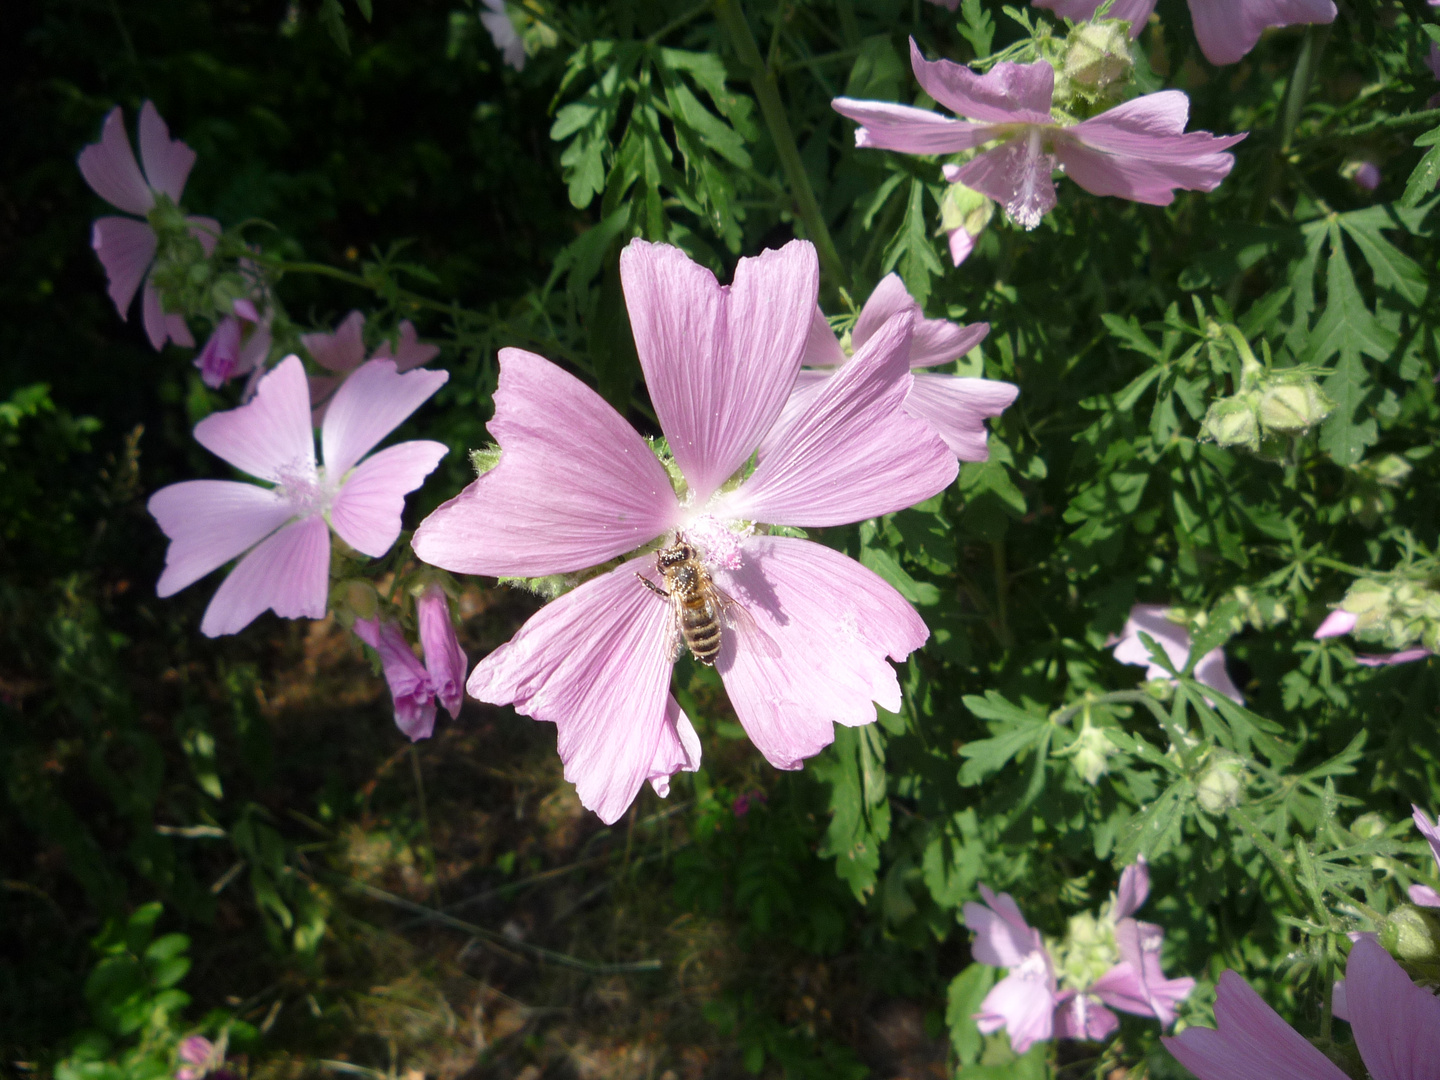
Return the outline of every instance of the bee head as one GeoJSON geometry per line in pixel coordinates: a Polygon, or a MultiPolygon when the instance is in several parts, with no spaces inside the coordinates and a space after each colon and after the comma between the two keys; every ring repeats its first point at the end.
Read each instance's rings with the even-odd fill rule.
{"type": "Polygon", "coordinates": [[[693,550],[687,542],[677,536],[675,543],[656,552],[658,566],[663,569],[669,569],[683,564],[693,558],[693,550]]]}

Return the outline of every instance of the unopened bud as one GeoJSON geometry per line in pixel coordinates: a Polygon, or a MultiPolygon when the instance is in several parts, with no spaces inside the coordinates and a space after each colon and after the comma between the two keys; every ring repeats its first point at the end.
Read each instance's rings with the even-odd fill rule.
{"type": "Polygon", "coordinates": [[[1259,447],[1259,423],[1248,395],[1236,395],[1214,401],[1208,410],[1201,430],[1201,437],[1210,439],[1222,446],[1241,445],[1253,450],[1259,447]]]}
{"type": "Polygon", "coordinates": [[[1270,378],[1261,391],[1258,405],[1260,421],[1268,434],[1298,435],[1319,423],[1334,410],[1335,404],[1311,377],[1284,375],[1270,378]]]}
{"type": "Polygon", "coordinates": [[[1372,812],[1356,818],[1352,823],[1350,830],[1358,839],[1363,840],[1373,839],[1382,835],[1386,828],[1386,822],[1380,814],[1372,812]]]}
{"type": "Polygon", "coordinates": [[[1380,925],[1379,943],[1398,960],[1412,963],[1429,964],[1440,962],[1440,914],[1405,903],[1392,911],[1380,925]]]}
{"type": "Polygon", "coordinates": [[[1197,801],[1204,811],[1213,816],[1218,816],[1239,805],[1244,783],[1245,766],[1243,761],[1231,755],[1217,755],[1201,775],[1196,786],[1197,801]]]}
{"type": "Polygon", "coordinates": [[[1071,748],[1072,757],[1071,764],[1077,774],[1088,784],[1094,786],[1108,771],[1108,760],[1117,751],[1104,731],[1091,725],[1087,718],[1071,748]]]}
{"type": "Polygon", "coordinates": [[[379,608],[379,599],[375,589],[369,582],[357,579],[346,579],[338,582],[332,587],[330,597],[330,607],[342,625],[349,626],[357,619],[375,619],[379,608]]]}
{"type": "Polygon", "coordinates": [[[501,456],[501,449],[496,445],[490,445],[481,449],[474,449],[470,451],[470,460],[473,468],[478,476],[483,476],[499,464],[501,456]]]}
{"type": "Polygon", "coordinates": [[[1129,23],[1121,20],[1103,19],[1095,22],[1086,22],[1074,28],[1067,40],[1062,74],[1074,85],[1075,90],[1098,95],[1129,79],[1134,67],[1130,49],[1129,23]]]}

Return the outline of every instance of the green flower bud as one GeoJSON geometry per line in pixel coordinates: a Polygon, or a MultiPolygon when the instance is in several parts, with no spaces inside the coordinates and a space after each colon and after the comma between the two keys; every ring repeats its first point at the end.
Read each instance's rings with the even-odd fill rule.
{"type": "Polygon", "coordinates": [[[1241,445],[1255,451],[1259,445],[1259,424],[1255,410],[1248,395],[1243,394],[1220,399],[1211,404],[1202,425],[1201,438],[1209,438],[1221,446],[1241,445]]]}
{"type": "Polygon", "coordinates": [[[1068,922],[1065,940],[1053,945],[1052,952],[1056,959],[1057,976],[1062,983],[1075,988],[1088,988],[1113,967],[1120,959],[1112,921],[1087,913],[1073,915],[1068,922]]]}
{"type": "Polygon", "coordinates": [[[379,610],[379,597],[372,585],[367,581],[356,579],[345,579],[335,583],[330,592],[330,607],[339,622],[348,628],[358,619],[375,619],[379,610]]]}
{"type": "Polygon", "coordinates": [[[1380,814],[1372,812],[1356,817],[1349,830],[1361,841],[1375,838],[1383,834],[1386,828],[1386,822],[1380,814]]]}
{"type": "Polygon", "coordinates": [[[474,449],[470,451],[470,460],[473,468],[478,476],[483,476],[499,464],[502,452],[498,446],[493,444],[481,449],[474,449]]]}
{"type": "Polygon", "coordinates": [[[1072,83],[1076,91],[1097,95],[1128,81],[1134,68],[1134,62],[1131,55],[1128,23],[1122,20],[1104,19],[1096,22],[1086,22],[1076,27],[1067,38],[1062,69],[1063,76],[1072,83]]]}
{"type": "Polygon", "coordinates": [[[1200,777],[1196,786],[1196,798],[1202,810],[1213,816],[1219,816],[1240,803],[1244,785],[1245,766],[1242,760],[1232,755],[1222,753],[1215,756],[1200,777]]]}
{"type": "Polygon", "coordinates": [[[1422,964],[1440,963],[1440,914],[1405,903],[1391,912],[1380,925],[1379,943],[1399,961],[1422,964]]]}
{"type": "Polygon", "coordinates": [[[1074,742],[1068,750],[1071,756],[1071,767],[1089,785],[1095,785],[1100,777],[1108,773],[1108,760],[1117,751],[1104,731],[1091,725],[1087,718],[1074,742]]]}
{"type": "Polygon", "coordinates": [[[1258,404],[1260,421],[1267,433],[1286,435],[1298,435],[1319,423],[1334,410],[1335,404],[1309,375],[1281,374],[1263,380],[1258,404]]]}

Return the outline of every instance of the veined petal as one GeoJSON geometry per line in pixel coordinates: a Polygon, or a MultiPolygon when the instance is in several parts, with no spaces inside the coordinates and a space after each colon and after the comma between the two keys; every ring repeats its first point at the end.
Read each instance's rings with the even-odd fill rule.
{"type": "Polygon", "coordinates": [[[1363,937],[1352,946],[1346,969],[1347,1001],[1355,1043],[1373,1080],[1435,1080],[1440,1064],[1440,997],[1413,982],[1392,956],[1371,937],[1363,937]]]}
{"type": "Polygon", "coordinates": [[[196,159],[196,153],[181,141],[170,139],[168,128],[153,103],[148,100],[142,105],[139,122],[139,141],[141,158],[149,187],[168,196],[172,201],[178,204],[190,171],[196,159]]]}
{"type": "Polygon", "coordinates": [[[260,380],[254,398],[247,404],[206,417],[195,428],[194,437],[210,451],[248,474],[277,483],[300,476],[313,476],[315,471],[314,440],[310,419],[308,389],[303,367],[298,357],[290,356],[260,380]]]}
{"type": "Polygon", "coordinates": [[[921,420],[942,439],[953,454],[961,461],[979,462],[988,460],[988,431],[984,422],[986,418],[999,416],[1018,397],[1018,387],[1001,381],[917,371],[904,407],[908,414],[921,420]]]}
{"type": "Polygon", "coordinates": [[[500,349],[500,379],[489,429],[503,450],[499,464],[429,516],[419,527],[411,543],[420,559],[453,572],[502,576],[534,576],[586,569],[638,547],[674,527],[680,509],[665,469],[633,428],[593,390],[545,359],[520,349],[500,349]]]}
{"type": "Polygon", "coordinates": [[[1440,824],[1431,821],[1422,809],[1417,805],[1412,804],[1412,819],[1415,825],[1428,844],[1438,869],[1440,869],[1440,824]]]}
{"type": "Polygon", "coordinates": [[[893,315],[909,310],[915,314],[908,362],[912,369],[932,366],[954,360],[968,352],[988,334],[989,323],[962,325],[947,320],[925,318],[918,303],[911,297],[899,275],[892,272],[881,279],[862,308],[851,335],[852,345],[858,351],[893,315]]]}
{"type": "Polygon", "coordinates": [[[1206,192],[1214,190],[1230,172],[1234,162],[1233,155],[1225,153],[1202,154],[1188,160],[1154,159],[1101,152],[1067,139],[1058,139],[1055,144],[1056,157],[1065,165],[1065,175],[1091,194],[1117,197],[1149,205],[1170,205],[1176,188],[1206,192]]]}
{"type": "Polygon", "coordinates": [[[824,385],[805,411],[761,460],[754,473],[737,489],[719,499],[717,517],[808,527],[845,524],[908,507],[946,488],[959,471],[953,454],[925,424],[907,414],[903,406],[913,380],[907,371],[913,316],[907,313],[893,317],[824,385]]]}
{"type": "Polygon", "coordinates": [[[1002,135],[993,125],[954,119],[932,111],[888,102],[858,100],[843,97],[832,100],[834,110],[860,125],[854,134],[857,148],[876,148],[916,154],[947,154],[975,148],[1002,135]]]}
{"type": "Polygon", "coordinates": [[[393,360],[371,360],[355,370],[329,401],[321,430],[322,455],[328,475],[338,477],[345,475],[368,452],[449,380],[447,371],[428,370],[399,374],[393,360]]]}
{"type": "Polygon", "coordinates": [[[1131,917],[1147,900],[1150,887],[1150,876],[1147,862],[1142,855],[1137,862],[1126,867],[1122,871],[1117,891],[1113,916],[1116,920],[1131,917]]]}
{"type": "Polygon", "coordinates": [[[1376,667],[1396,665],[1424,659],[1432,655],[1426,648],[1412,648],[1389,654],[1371,655],[1356,655],[1355,659],[1358,664],[1370,667],[1376,667]]]}
{"type": "Polygon", "coordinates": [[[1037,126],[1022,131],[1018,136],[996,148],[982,153],[955,173],[955,180],[992,198],[1002,206],[1009,217],[1027,230],[1034,229],[1055,206],[1057,199],[1052,175],[1057,163],[1054,155],[1042,149],[1042,128],[1037,126]]]}
{"type": "Polygon", "coordinates": [[[458,718],[463,702],[467,663],[466,656],[458,640],[445,595],[438,586],[430,585],[417,601],[417,620],[420,639],[424,653],[425,666],[435,695],[453,718],[458,718]]]}
{"type": "Polygon", "coordinates": [[[401,531],[405,495],[419,487],[449,450],[443,443],[416,439],[390,447],[367,458],[346,479],[331,503],[330,522],[335,531],[353,548],[376,559],[388,552],[401,531]]]}
{"type": "Polygon", "coordinates": [[[652,787],[661,798],[668,798],[670,778],[678,771],[695,772],[701,765],[701,744],[692,724],[673,696],[668,696],[665,721],[661,729],[660,739],[647,777],[652,787]]]}
{"type": "Polygon", "coordinates": [[[329,531],[322,517],[314,516],[292,523],[266,539],[246,555],[221,585],[205,612],[200,631],[210,637],[238,632],[269,608],[282,618],[323,618],[326,612],[330,547],[329,531]]]}
{"type": "MultiPolygon", "coordinates": [[[[975,244],[976,237],[962,227],[948,231],[949,248],[954,266],[959,267],[973,251],[975,244]]],[[[988,324],[979,324],[986,326],[988,333],[988,324]]]]}
{"type": "Polygon", "coordinates": [[[203,382],[214,389],[220,387],[234,374],[238,362],[241,344],[241,329],[239,321],[233,316],[226,316],[217,326],[194,361],[194,366],[200,370],[203,382]]]}
{"type": "Polygon", "coordinates": [[[1231,147],[1246,138],[1246,134],[1217,136],[1205,131],[1185,132],[1189,103],[1187,95],[1180,91],[1161,91],[1133,99],[1079,124],[1058,130],[1064,138],[1105,153],[1160,162],[1184,163],[1216,154],[1231,147]]]}
{"type": "Polygon", "coordinates": [[[100,260],[108,278],[107,291],[122,319],[126,319],[136,291],[153,261],[158,243],[154,230],[145,222],[116,216],[107,216],[94,220],[92,231],[92,246],[100,260]]]}
{"type": "Polygon", "coordinates": [[[1119,1026],[1119,1019],[1092,994],[1071,992],[1071,996],[1060,1004],[1054,1013],[1054,1037],[1081,1040],[1100,1041],[1109,1037],[1119,1026]]]}
{"type": "Polygon", "coordinates": [[[1200,1080],[1347,1080],[1345,1073],[1279,1017],[1237,973],[1227,970],[1220,976],[1215,1006],[1216,1030],[1191,1026],[1177,1036],[1161,1039],[1168,1050],[1200,1080]]]}
{"type": "Polygon", "coordinates": [[[169,485],[152,495],[146,507],[170,541],[163,570],[156,587],[158,597],[169,597],[249,549],[293,517],[295,512],[278,491],[242,482],[210,480],[194,480],[169,485]]]}
{"type": "Polygon", "coordinates": [[[1264,29],[1299,24],[1330,23],[1336,18],[1337,10],[1332,0],[1188,0],[1196,37],[1206,58],[1216,65],[1235,64],[1254,47],[1264,29]]]}
{"type": "Polygon", "coordinates": [[[340,373],[347,373],[360,365],[364,359],[363,327],[364,315],[356,309],[344,319],[333,333],[318,332],[301,335],[301,343],[315,361],[328,370],[340,373]]]}
{"type": "Polygon", "coordinates": [[[697,505],[702,503],[748,459],[781,411],[798,372],[818,294],[818,263],[813,246],[801,240],[738,262],[732,286],[721,288],[712,274],[675,247],[634,240],[621,252],[620,269],[627,307],[646,384],[660,424],[697,505]]]}
{"type": "Polygon", "coordinates": [[[546,606],[526,623],[514,637],[480,662],[466,685],[471,696],[491,704],[511,704],[519,714],[557,724],[557,744],[566,779],[575,784],[581,802],[608,823],[618,821],[654,770],[668,713],[673,617],[669,604],[639,583],[634,576],[648,560],[637,559],[583,584],[546,606]]]}
{"type": "Polygon", "coordinates": [[[117,106],[108,113],[103,123],[99,142],[85,146],[78,158],[78,165],[86,181],[95,193],[120,210],[144,217],[154,205],[154,197],[136,161],[124,125],[122,110],[117,106]]]}
{"type": "Polygon", "coordinates": [[[849,358],[841,348],[822,310],[817,304],[813,312],[802,362],[805,367],[837,367],[845,363],[849,358]]]}
{"type": "Polygon", "coordinates": [[[1419,884],[1413,884],[1406,890],[1411,903],[1421,907],[1440,908],[1440,893],[1431,887],[1419,884]]]}
{"type": "MultiPolygon", "coordinates": [[[[1115,0],[1108,11],[1106,18],[1129,21],[1131,37],[1139,37],[1156,5],[1156,0],[1115,0]]],[[[1049,9],[1061,17],[1077,22],[1090,21],[1102,0],[1031,0],[1033,6],[1049,9]]]]}
{"type": "Polygon", "coordinates": [[[782,412],[765,436],[757,450],[757,456],[761,461],[779,444],[785,434],[806,412],[836,370],[832,368],[801,368],[782,412]]]}
{"type": "Polygon", "coordinates": [[[169,340],[183,347],[194,347],[194,340],[182,315],[165,312],[158,292],[148,276],[142,290],[142,314],[145,331],[153,348],[160,351],[169,340]]]}
{"type": "Polygon", "coordinates": [[[985,997],[975,1018],[982,1032],[989,1033],[1004,1028],[1009,1036],[1013,1050],[1018,1054],[1024,1054],[1034,1042],[1048,1040],[1053,1036],[1056,996],[1048,981],[1035,971],[1015,971],[997,983],[985,997]]]}
{"type": "Polygon", "coordinates": [[[717,667],[741,725],[768,761],[777,768],[794,769],[833,740],[833,723],[861,726],[876,719],[875,702],[890,711],[899,710],[901,699],[898,681],[886,658],[902,660],[925,642],[929,630],[911,607],[888,583],[850,558],[814,542],[778,536],[755,536],[744,541],[741,565],[735,569],[714,568],[715,581],[746,613],[724,632],[717,667]]]}
{"type": "Polygon", "coordinates": [[[1239,704],[1243,704],[1245,699],[1228,675],[1223,648],[1217,647],[1204,654],[1197,662],[1193,674],[1197,682],[1212,688],[1239,704]]]}
{"type": "Polygon", "coordinates": [[[1044,60],[1021,64],[1006,61],[996,64],[985,75],[978,74],[967,67],[947,60],[927,61],[912,37],[910,41],[912,68],[921,87],[933,98],[960,116],[996,123],[1050,123],[1054,83],[1054,69],[1044,60]]]}
{"type": "Polygon", "coordinates": [[[985,903],[966,902],[962,910],[964,924],[977,935],[971,950],[974,960],[991,966],[1009,968],[1019,967],[1031,956],[1048,957],[1040,933],[1028,925],[1012,896],[1007,893],[997,894],[981,883],[979,890],[985,903]]]}
{"type": "Polygon", "coordinates": [[[1143,631],[1162,647],[1173,666],[1182,671],[1189,655],[1191,642],[1186,629],[1166,617],[1167,605],[1140,604],[1132,607],[1113,653],[1115,659],[1121,663],[1147,667],[1147,678],[1168,678],[1170,674],[1153,662],[1149,652],[1138,635],[1143,631]]]}
{"type": "Polygon", "coordinates": [[[1141,1015],[1153,1015],[1166,1027],[1174,1021],[1178,1004],[1189,996],[1196,984],[1193,978],[1166,979],[1161,968],[1160,955],[1164,934],[1160,926],[1123,917],[1115,927],[1116,942],[1122,962],[1121,967],[1128,967],[1135,977],[1135,982],[1117,972],[1117,978],[1106,985],[1104,976],[1092,989],[1113,1007],[1141,1015]]]}
{"type": "Polygon", "coordinates": [[[356,619],[352,632],[379,654],[384,675],[392,696],[396,726],[413,742],[432,736],[436,715],[435,697],[426,669],[415,656],[403,632],[396,624],[375,619],[356,619]]]}

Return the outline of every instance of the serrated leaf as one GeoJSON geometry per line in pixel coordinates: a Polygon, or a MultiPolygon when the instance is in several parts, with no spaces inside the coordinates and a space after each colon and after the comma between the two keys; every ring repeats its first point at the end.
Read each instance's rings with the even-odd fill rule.
{"type": "MultiPolygon", "coordinates": [[[[1402,207],[1412,208],[1418,206],[1424,199],[1440,182],[1440,145],[1434,145],[1427,151],[1410,175],[1401,202],[1402,207]]],[[[1420,137],[1424,139],[1428,136],[1440,137],[1440,127],[1420,137]]],[[[1418,139],[1415,145],[1424,145],[1418,139]]]]}
{"type": "Polygon", "coordinates": [[[1125,318],[1109,313],[1104,313],[1102,320],[1112,336],[1118,339],[1125,347],[1148,357],[1158,360],[1162,358],[1161,350],[1149,339],[1134,316],[1125,318]]]}
{"type": "Polygon", "coordinates": [[[943,275],[944,268],[936,252],[924,208],[925,184],[917,178],[912,178],[905,215],[900,228],[887,246],[882,265],[882,273],[898,268],[900,275],[912,297],[923,307],[929,297],[932,277],[943,275]]]}
{"type": "Polygon", "coordinates": [[[1338,220],[1345,232],[1356,244],[1372,270],[1377,287],[1392,290],[1409,303],[1418,307],[1423,301],[1427,292],[1427,277],[1419,264],[1402,252],[1381,235],[1381,230],[1401,228],[1401,223],[1388,215],[1383,207],[1373,207],[1365,210],[1340,215],[1338,220]]]}

